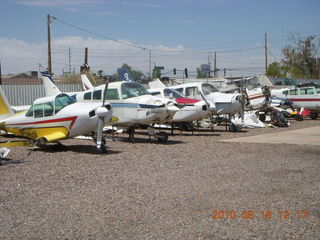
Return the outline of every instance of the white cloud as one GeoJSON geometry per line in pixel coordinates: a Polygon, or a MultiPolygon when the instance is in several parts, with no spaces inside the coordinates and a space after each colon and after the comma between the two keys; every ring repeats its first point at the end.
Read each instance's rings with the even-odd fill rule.
{"type": "MultiPolygon", "coordinates": [[[[103,40],[92,38],[84,38],[75,36],[53,39],[52,42],[52,64],[54,75],[60,75],[68,69],[69,57],[69,47],[71,50],[71,64],[77,73],[84,60],[84,48],[88,46],[89,52],[88,60],[92,70],[95,71],[102,69],[105,74],[114,74],[123,63],[127,63],[135,69],[140,70],[147,74],[149,70],[149,49],[151,49],[151,61],[152,65],[165,66],[164,72],[170,72],[174,68],[181,69],[188,68],[190,73],[195,73],[197,68],[202,64],[208,62],[208,53],[204,51],[201,52],[188,50],[182,45],[173,46],[159,45],[143,45],[147,50],[130,47],[134,44],[127,40],[121,40],[124,44],[109,40],[103,40]]],[[[0,38],[0,56],[3,74],[24,72],[34,70],[38,70],[39,63],[47,67],[47,43],[34,44],[14,39],[0,38]]],[[[249,54],[247,52],[223,54],[218,54],[218,68],[222,68],[241,69],[237,71],[229,72],[228,75],[245,75],[253,73],[246,70],[251,68],[258,72],[257,67],[264,68],[263,55],[256,51],[249,54]]]]}

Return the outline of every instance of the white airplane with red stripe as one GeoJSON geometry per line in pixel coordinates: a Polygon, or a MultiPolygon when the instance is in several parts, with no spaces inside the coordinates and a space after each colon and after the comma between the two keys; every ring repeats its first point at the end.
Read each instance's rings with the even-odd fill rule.
{"type": "Polygon", "coordinates": [[[312,118],[317,118],[320,111],[320,85],[312,84],[308,84],[304,85],[298,86],[291,88],[287,88],[272,90],[271,92],[271,96],[274,97],[287,99],[291,101],[292,103],[292,107],[296,109],[305,109],[312,110],[312,114],[314,117],[312,118]]]}
{"type": "Polygon", "coordinates": [[[106,151],[104,144],[105,142],[102,136],[103,127],[112,117],[111,104],[103,102],[78,102],[66,94],[61,93],[53,96],[36,99],[28,111],[24,111],[18,114],[14,114],[1,88],[0,89],[0,130],[30,139],[30,141],[26,141],[12,142],[0,144],[3,147],[30,145],[40,145],[50,142],[56,142],[64,139],[71,138],[81,135],[92,135],[97,143],[97,148],[103,152],[106,151]]]}

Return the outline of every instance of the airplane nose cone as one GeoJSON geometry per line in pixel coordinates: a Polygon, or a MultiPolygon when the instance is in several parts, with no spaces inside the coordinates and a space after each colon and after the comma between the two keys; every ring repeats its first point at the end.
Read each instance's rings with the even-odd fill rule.
{"type": "Polygon", "coordinates": [[[106,117],[107,113],[108,113],[108,109],[105,107],[99,106],[101,107],[98,107],[95,111],[96,115],[100,118],[102,118],[106,117]]]}
{"type": "Polygon", "coordinates": [[[167,105],[167,109],[170,111],[176,112],[180,110],[179,108],[175,106],[173,102],[169,102],[167,105]]]}

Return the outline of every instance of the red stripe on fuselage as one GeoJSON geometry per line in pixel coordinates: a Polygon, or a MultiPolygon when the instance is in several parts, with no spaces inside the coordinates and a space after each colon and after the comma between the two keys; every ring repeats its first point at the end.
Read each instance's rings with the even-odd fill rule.
{"type": "Polygon", "coordinates": [[[33,122],[24,123],[10,124],[13,125],[34,125],[38,124],[53,123],[57,122],[72,121],[69,127],[71,129],[74,124],[75,120],[76,122],[77,116],[72,116],[74,117],[70,117],[55,119],[48,120],[33,122]]]}
{"type": "Polygon", "coordinates": [[[193,104],[198,102],[201,101],[197,99],[183,98],[177,98],[175,99],[178,104],[193,104]]]}
{"type": "Polygon", "coordinates": [[[306,102],[315,101],[320,101],[320,98],[309,98],[311,99],[305,98],[300,98],[302,99],[298,98],[290,98],[288,99],[294,102],[295,100],[296,102],[301,101],[308,101],[306,102]]]}

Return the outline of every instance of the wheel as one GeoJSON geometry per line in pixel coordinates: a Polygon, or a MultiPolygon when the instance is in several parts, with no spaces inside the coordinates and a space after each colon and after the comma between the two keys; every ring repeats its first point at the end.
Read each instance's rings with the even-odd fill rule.
{"type": "Polygon", "coordinates": [[[300,114],[296,114],[295,116],[295,120],[298,121],[303,121],[303,116],[300,114]]]}
{"type": "Polygon", "coordinates": [[[156,136],[158,142],[163,143],[167,141],[168,139],[168,134],[165,132],[159,132],[156,136]]]}
{"type": "Polygon", "coordinates": [[[264,114],[260,114],[259,116],[259,120],[263,122],[265,122],[266,118],[266,115],[264,114]]]}
{"type": "Polygon", "coordinates": [[[106,146],[102,143],[100,148],[99,151],[104,154],[104,153],[108,153],[107,152],[106,146]]]}
{"type": "Polygon", "coordinates": [[[310,115],[310,118],[314,120],[318,118],[318,112],[316,111],[312,111],[310,115]]]}

